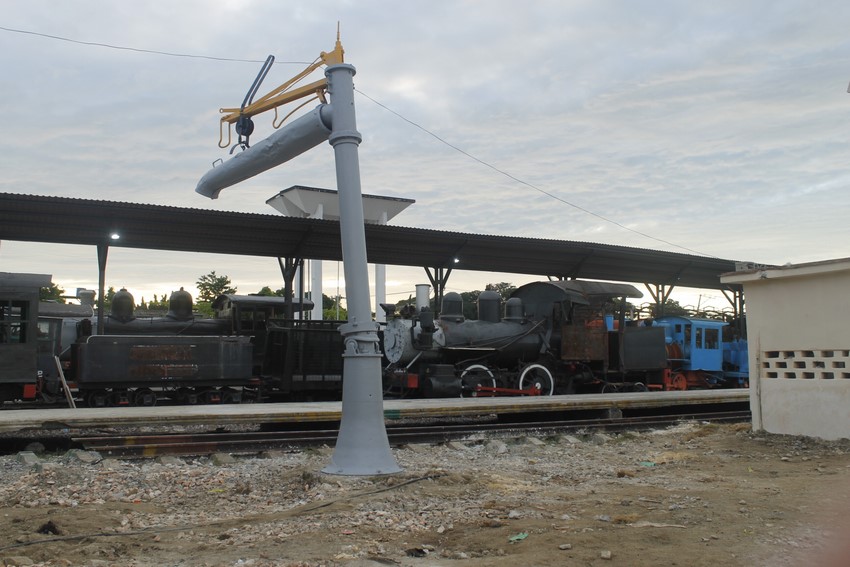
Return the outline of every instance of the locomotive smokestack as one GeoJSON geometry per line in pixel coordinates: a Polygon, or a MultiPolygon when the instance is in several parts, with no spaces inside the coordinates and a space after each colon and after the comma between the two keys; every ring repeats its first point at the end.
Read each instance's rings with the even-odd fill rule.
{"type": "Polygon", "coordinates": [[[416,313],[421,312],[423,308],[430,307],[430,284],[416,284],[416,313]]]}

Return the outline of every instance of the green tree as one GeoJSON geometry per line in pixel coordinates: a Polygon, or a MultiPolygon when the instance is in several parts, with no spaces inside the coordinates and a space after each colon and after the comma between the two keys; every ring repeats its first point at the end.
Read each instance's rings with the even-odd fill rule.
{"type": "Polygon", "coordinates": [[[107,312],[111,307],[112,302],[116,294],[116,289],[115,291],[114,286],[110,286],[107,290],[104,296],[104,308],[107,312]]]}
{"type": "Polygon", "coordinates": [[[161,296],[153,295],[153,300],[148,303],[148,309],[168,309],[169,303],[167,294],[163,293],[161,296]]]}
{"type": "MultiPolygon", "coordinates": [[[[478,319],[477,301],[481,293],[480,289],[468,292],[462,292],[460,295],[462,300],[463,310],[463,315],[465,319],[478,319]]],[[[443,308],[440,305],[440,310],[443,308]]]]}
{"type": "Polygon", "coordinates": [[[214,310],[213,310],[211,302],[197,302],[194,307],[195,310],[200,317],[207,318],[211,318],[215,316],[214,310]]]}
{"type": "MultiPolygon", "coordinates": [[[[281,288],[276,290],[272,290],[269,286],[265,286],[259,291],[255,295],[264,296],[286,297],[285,289],[281,288]]],[[[306,295],[309,296],[309,291],[306,295]]]]}
{"type": "Polygon", "coordinates": [[[323,294],[323,314],[322,318],[325,320],[347,320],[347,310],[339,305],[335,298],[330,298],[323,294]]]}
{"type": "Polygon", "coordinates": [[[503,302],[510,298],[511,293],[517,289],[513,284],[505,282],[499,282],[501,283],[489,284],[485,285],[485,290],[490,291],[495,291],[499,293],[503,302]]]}
{"type": "Polygon", "coordinates": [[[684,316],[689,316],[689,310],[680,305],[678,301],[670,299],[666,299],[661,310],[657,303],[650,306],[651,317],[670,316],[675,316],[679,315],[684,316]]]}
{"type": "Polygon", "coordinates": [[[395,312],[398,314],[407,312],[412,314],[415,309],[416,299],[411,295],[406,299],[400,300],[395,303],[395,312]]]}
{"type": "MultiPolygon", "coordinates": [[[[478,319],[478,302],[481,292],[478,290],[474,291],[460,293],[463,303],[463,314],[466,319],[478,319]]],[[[499,283],[493,283],[485,285],[485,291],[495,291],[501,296],[502,305],[509,298],[511,294],[517,287],[507,282],[501,282],[499,283]]]]}
{"type": "Polygon", "coordinates": [[[65,293],[65,289],[58,287],[56,284],[52,283],[47,287],[40,288],[39,295],[40,301],[54,301],[60,303],[66,303],[65,299],[61,296],[65,293]]]}
{"type": "Polygon", "coordinates": [[[198,302],[213,302],[219,295],[226,294],[235,294],[237,290],[233,287],[230,279],[227,275],[217,276],[214,270],[208,274],[201,276],[196,283],[199,293],[198,302]]]}

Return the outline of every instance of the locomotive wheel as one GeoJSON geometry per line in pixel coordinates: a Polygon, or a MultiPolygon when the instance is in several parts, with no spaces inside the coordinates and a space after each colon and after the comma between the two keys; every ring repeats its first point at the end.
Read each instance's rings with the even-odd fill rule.
{"type": "Polygon", "coordinates": [[[180,387],[177,391],[176,398],[177,402],[181,404],[190,405],[194,405],[198,403],[198,396],[196,392],[192,389],[187,387],[180,387]]]}
{"type": "Polygon", "coordinates": [[[462,388],[461,393],[461,397],[469,396],[474,397],[477,395],[476,386],[490,387],[495,388],[497,384],[492,371],[483,365],[477,364],[472,364],[463,371],[461,375],[462,388]]]}
{"type": "Polygon", "coordinates": [[[688,384],[687,377],[682,373],[676,373],[672,378],[669,390],[674,391],[684,391],[688,389],[688,384]]]}
{"type": "Polygon", "coordinates": [[[92,408],[106,407],[110,405],[110,395],[106,390],[100,389],[90,391],[85,395],[85,399],[88,406],[92,408]]]}
{"type": "Polygon", "coordinates": [[[155,406],[157,401],[157,396],[150,388],[140,388],[133,392],[133,402],[135,406],[141,406],[148,407],[155,406]]]}
{"type": "Polygon", "coordinates": [[[240,403],[241,401],[241,392],[230,388],[225,388],[220,389],[221,403],[229,404],[240,403]]]}
{"type": "Polygon", "coordinates": [[[198,389],[198,396],[200,403],[207,404],[214,404],[219,403],[223,400],[221,394],[218,389],[213,388],[209,388],[205,389],[198,389]]]}
{"type": "Polygon", "coordinates": [[[128,391],[125,389],[119,389],[117,390],[113,390],[110,395],[109,405],[117,407],[120,406],[129,406],[131,402],[128,391]]]}
{"type": "Polygon", "coordinates": [[[540,390],[542,395],[552,396],[554,392],[554,379],[548,368],[540,364],[530,364],[523,369],[519,377],[518,388],[524,390],[535,386],[540,390]]]}

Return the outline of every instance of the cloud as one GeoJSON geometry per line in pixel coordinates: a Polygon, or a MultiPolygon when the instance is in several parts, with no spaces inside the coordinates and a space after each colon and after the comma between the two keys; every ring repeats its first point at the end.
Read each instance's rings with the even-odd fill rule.
{"type": "MultiPolygon", "coordinates": [[[[333,47],[339,22],[347,61],[355,65],[363,191],[415,199],[417,204],[394,220],[395,224],[457,231],[591,241],[676,251],[695,250],[721,257],[779,264],[847,256],[845,241],[850,98],[846,91],[850,50],[845,24],[850,8],[841,2],[804,3],[800,0],[749,3],[595,2],[388,2],[136,2],[129,4],[91,0],[67,4],[37,0],[7,4],[3,26],[91,42],[163,52],[256,61],[275,53],[276,63],[260,90],[264,92],[299,71],[302,63],[333,47]],[[417,128],[370,98],[422,127],[417,128]]],[[[99,47],[0,30],[0,61],[9,79],[0,86],[5,128],[0,141],[0,191],[68,196],[271,214],[264,200],[294,184],[334,188],[333,151],[325,145],[223,193],[218,201],[207,201],[193,193],[196,182],[226,150],[219,149],[219,107],[239,106],[261,63],[191,58],[99,47]]],[[[211,269],[251,286],[280,275],[274,259],[196,258],[166,261],[161,253],[110,254],[109,281],[128,285],[149,278],[146,290],[173,284],[189,285],[211,269]]],[[[74,248],[64,253],[17,243],[2,242],[0,259],[7,270],[53,272],[60,281],[96,281],[95,252],[74,248]]],[[[257,141],[272,132],[270,114],[255,117],[257,141]]],[[[483,288],[485,275],[454,274],[473,290],[483,288]]]]}

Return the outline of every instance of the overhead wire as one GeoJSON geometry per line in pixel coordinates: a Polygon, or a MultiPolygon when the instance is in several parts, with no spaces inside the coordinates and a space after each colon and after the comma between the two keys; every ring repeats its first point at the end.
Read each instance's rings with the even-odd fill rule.
{"type": "MultiPolygon", "coordinates": [[[[139,48],[96,42],[77,40],[65,37],[43,33],[0,26],[0,30],[15,33],[35,36],[67,42],[82,45],[108,48],[118,50],[185,58],[191,58],[211,60],[216,61],[254,63],[263,63],[263,60],[231,58],[201,55],[171,52],[139,48]]],[[[291,62],[277,62],[280,64],[309,64],[302,62],[293,61],[291,62]]]]}
{"type": "Polygon", "coordinates": [[[652,240],[682,249],[700,255],[706,254],[645,233],[629,227],[562,198],[520,178],[490,163],[479,158],[452,144],[438,135],[383,104],[358,89],[354,89],[362,96],[413,126],[419,129],[458,152],[486,167],[518,183],[528,187],[564,204],[574,208],[582,212],[614,225],[625,230],[652,240]]]}
{"type": "MultiPolygon", "coordinates": [[[[626,226],[621,223],[562,198],[514,175],[466,151],[419,124],[411,120],[360,90],[355,88],[356,92],[378,106],[470,159],[518,183],[570,207],[627,231],[645,238],[699,255],[716,258],[715,256],[698,251],[626,226]]],[[[217,61],[248,63],[262,63],[266,60],[230,58],[192,54],[179,53],[123,46],[104,43],[78,40],[49,34],[0,26],[0,30],[9,32],[29,35],[89,46],[175,57],[203,59],[217,61]]],[[[298,64],[311,65],[306,62],[288,61],[277,64],[298,64]]]]}

